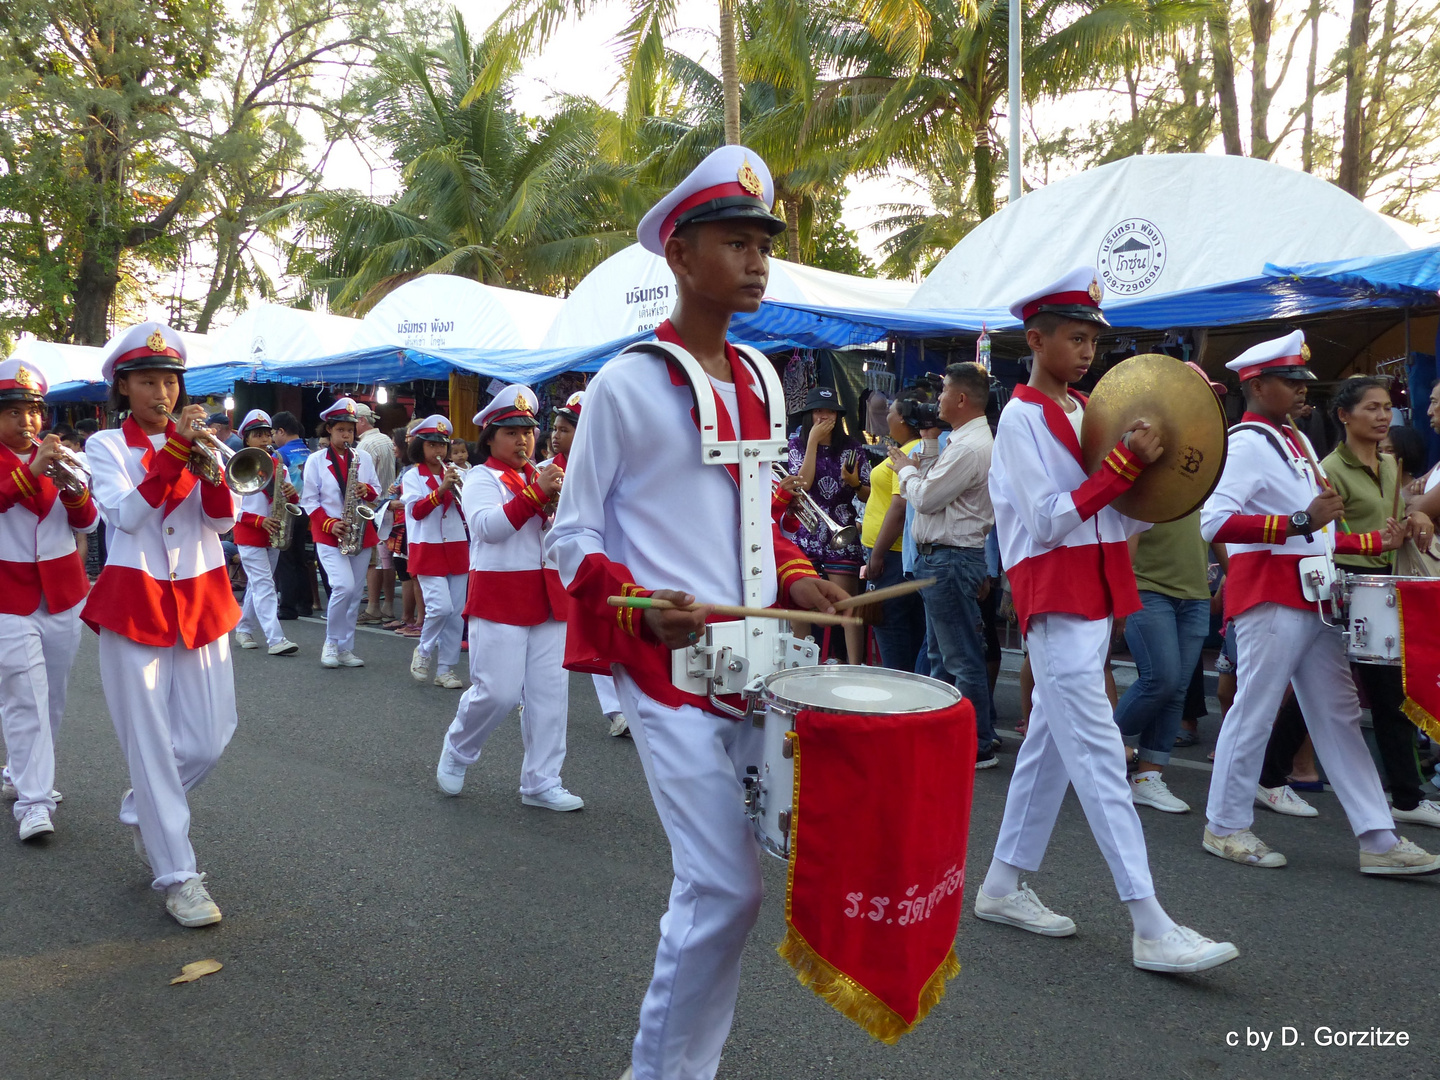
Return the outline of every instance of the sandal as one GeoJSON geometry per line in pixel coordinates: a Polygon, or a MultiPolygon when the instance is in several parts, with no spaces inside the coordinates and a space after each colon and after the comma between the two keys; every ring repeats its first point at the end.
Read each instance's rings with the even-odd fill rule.
{"type": "Polygon", "coordinates": [[[389,631],[398,631],[407,624],[403,620],[392,618],[383,624],[382,629],[389,631]]]}
{"type": "Polygon", "coordinates": [[[421,626],[408,625],[396,632],[400,635],[409,638],[419,638],[422,634],[421,626]]]}
{"type": "Polygon", "coordinates": [[[1199,737],[1197,732],[1182,729],[1177,735],[1173,745],[1175,749],[1193,747],[1199,743],[1199,737]]]}

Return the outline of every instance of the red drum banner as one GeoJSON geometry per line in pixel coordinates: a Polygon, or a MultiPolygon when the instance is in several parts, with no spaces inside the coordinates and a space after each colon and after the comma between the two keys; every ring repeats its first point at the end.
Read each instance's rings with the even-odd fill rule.
{"type": "Polygon", "coordinates": [[[1401,631],[1402,670],[1406,697],[1403,709],[1408,718],[1433,740],[1440,741],[1440,681],[1440,579],[1396,579],[1401,631]]]}
{"type": "Polygon", "coordinates": [[[857,716],[801,710],[795,719],[794,799],[786,906],[787,936],[778,951],[796,970],[799,980],[882,1042],[892,1043],[911,1030],[945,994],[945,983],[961,971],[953,948],[960,918],[976,753],[974,709],[967,700],[947,709],[913,714],[857,716]]]}

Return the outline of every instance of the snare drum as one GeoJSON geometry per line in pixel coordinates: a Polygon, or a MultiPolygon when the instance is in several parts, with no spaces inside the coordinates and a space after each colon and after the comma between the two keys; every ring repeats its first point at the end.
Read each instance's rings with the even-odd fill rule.
{"type": "Polygon", "coordinates": [[[795,717],[801,710],[865,717],[928,713],[958,705],[964,698],[954,687],[924,676],[887,669],[860,666],[824,665],[775,672],[766,678],[752,705],[754,724],[764,728],[764,754],[762,767],[751,767],[745,781],[745,804],[759,841],[766,850],[780,858],[788,859],[794,796],[794,761],[795,717]]]}
{"type": "Polygon", "coordinates": [[[1352,661],[1371,664],[1397,665],[1401,663],[1400,623],[1396,589],[1397,577],[1386,575],[1364,575],[1346,574],[1344,581],[1344,592],[1346,600],[1347,652],[1352,661]]]}

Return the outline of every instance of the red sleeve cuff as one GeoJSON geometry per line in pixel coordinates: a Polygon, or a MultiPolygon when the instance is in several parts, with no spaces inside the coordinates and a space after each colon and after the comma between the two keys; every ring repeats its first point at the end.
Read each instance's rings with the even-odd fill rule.
{"type": "Polygon", "coordinates": [[[1356,534],[1341,533],[1336,536],[1336,554],[1349,554],[1365,556],[1377,556],[1382,554],[1382,534],[1379,530],[1366,533],[1356,534]]]}
{"type": "Polygon", "coordinates": [[[1279,545],[1284,543],[1288,534],[1288,518],[1280,515],[1249,515],[1233,514],[1223,523],[1214,536],[1214,542],[1226,543],[1279,545]]]}
{"type": "Polygon", "coordinates": [[[1122,441],[1106,456],[1100,468],[1072,493],[1074,504],[1082,520],[1088,520],[1131,487],[1145,466],[1139,457],[1129,450],[1122,441]]]}
{"type": "Polygon", "coordinates": [[[524,488],[505,504],[504,511],[507,518],[517,531],[528,521],[542,511],[547,499],[537,485],[532,483],[524,488]]]}
{"type": "Polygon", "coordinates": [[[87,529],[96,518],[96,510],[89,489],[85,487],[78,495],[73,497],[63,492],[59,496],[60,503],[66,508],[68,521],[72,528],[79,529],[87,529]]]}

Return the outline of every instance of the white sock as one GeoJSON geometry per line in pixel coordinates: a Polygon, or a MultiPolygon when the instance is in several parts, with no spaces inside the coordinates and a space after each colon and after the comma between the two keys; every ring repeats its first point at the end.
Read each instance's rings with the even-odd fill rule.
{"type": "Polygon", "coordinates": [[[1383,829],[1376,829],[1367,831],[1359,835],[1358,839],[1360,848],[1362,852],[1373,854],[1380,854],[1390,850],[1399,842],[1395,831],[1383,829]]]}
{"type": "Polygon", "coordinates": [[[981,889],[992,899],[1001,899],[1018,890],[1021,868],[1017,867],[994,858],[991,863],[981,889]]]}
{"type": "Polygon", "coordinates": [[[1212,823],[1207,822],[1207,828],[1210,833],[1215,836],[1221,838],[1232,835],[1237,832],[1242,831],[1238,829],[1218,826],[1212,823]]]}
{"type": "Polygon", "coordinates": [[[1132,919],[1135,932],[1143,939],[1153,941],[1158,939],[1177,925],[1159,903],[1153,894],[1149,897],[1125,902],[1132,919]]]}

